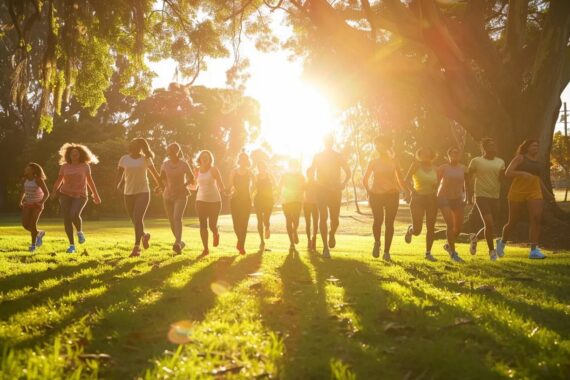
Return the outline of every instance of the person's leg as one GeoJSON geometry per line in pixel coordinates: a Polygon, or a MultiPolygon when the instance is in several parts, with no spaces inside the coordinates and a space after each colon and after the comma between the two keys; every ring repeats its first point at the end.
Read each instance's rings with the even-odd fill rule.
{"type": "Polygon", "coordinates": [[[235,198],[233,198],[230,202],[230,209],[233,229],[237,239],[237,248],[240,249],[241,247],[241,239],[240,234],[241,236],[240,230],[241,232],[240,223],[240,207],[239,200],[235,198]]]}
{"type": "Polygon", "coordinates": [[[66,195],[60,194],[59,198],[60,208],[63,215],[64,221],[64,226],[67,237],[70,245],[74,245],[74,238],[73,223],[71,213],[71,208],[72,198],[66,195]]]}
{"type": "Polygon", "coordinates": [[[508,221],[503,228],[501,240],[504,243],[506,243],[510,237],[513,230],[517,225],[518,221],[521,217],[524,206],[524,202],[519,202],[509,201],[508,205],[509,209],[508,221]]]}
{"type": "Polygon", "coordinates": [[[414,199],[413,197],[410,203],[410,211],[412,219],[412,226],[411,233],[415,236],[421,235],[423,223],[424,218],[424,214],[426,214],[426,210],[425,197],[420,200],[419,196],[414,199]]]}
{"type": "Polygon", "coordinates": [[[380,200],[380,196],[375,194],[369,194],[369,205],[371,209],[373,217],[373,222],[372,229],[373,235],[375,242],[379,244],[381,240],[381,231],[383,220],[384,215],[384,211],[380,200]]]}
{"type": "Polygon", "coordinates": [[[441,207],[441,212],[443,217],[446,224],[446,234],[447,240],[448,252],[455,252],[455,239],[453,235],[455,229],[453,223],[454,223],[453,214],[449,206],[441,207]]]}
{"type": "Polygon", "coordinates": [[[241,244],[241,248],[244,249],[247,235],[247,230],[248,228],[251,209],[250,202],[249,200],[243,202],[240,206],[239,226],[240,226],[239,232],[240,236],[241,244]]]}
{"type": "Polygon", "coordinates": [[[34,208],[28,207],[23,207],[22,210],[22,218],[21,220],[23,228],[30,232],[32,236],[31,245],[35,245],[35,238],[33,235],[31,223],[32,215],[32,209],[34,208]]]}
{"type": "Polygon", "coordinates": [[[37,228],[37,224],[41,214],[43,210],[43,208],[39,207],[34,207],[30,209],[30,214],[28,222],[29,230],[31,234],[31,237],[32,245],[36,245],[36,240],[39,232],[37,228]]]}
{"type": "Polygon", "coordinates": [[[195,201],[195,208],[199,219],[199,223],[200,235],[203,246],[204,253],[208,253],[208,212],[206,203],[201,201],[195,201]]]}
{"type": "Polygon", "coordinates": [[[303,203],[303,212],[305,223],[305,230],[307,238],[309,249],[311,246],[311,239],[312,235],[311,232],[312,220],[311,204],[309,204],[305,203],[304,205],[303,203]]]}
{"type": "Polygon", "coordinates": [[[301,202],[296,202],[291,205],[292,207],[292,224],[294,240],[295,244],[299,243],[298,234],[298,228],[300,220],[300,216],[301,212],[302,204],[301,202]]]}
{"type": "MultiPolygon", "coordinates": [[[[460,234],[464,219],[464,207],[465,206],[462,205],[452,208],[453,220],[453,229],[454,247],[455,245],[455,241],[460,234]]],[[[455,253],[455,248],[454,251],[455,253]]]]}
{"type": "Polygon", "coordinates": [[[493,209],[494,205],[491,203],[495,200],[489,199],[484,199],[478,198],[476,204],[483,222],[483,228],[476,234],[478,239],[481,234],[482,230],[487,243],[489,251],[490,252],[494,250],[494,216],[493,209]]]}
{"type": "Polygon", "coordinates": [[[386,199],[384,208],[385,210],[385,218],[384,222],[385,226],[385,237],[384,252],[390,253],[391,245],[394,233],[394,223],[397,213],[399,205],[399,192],[394,194],[390,194],[386,199]]]}
{"type": "Polygon", "coordinates": [[[80,197],[78,198],[72,198],[70,210],[71,215],[73,224],[75,227],[77,232],[82,232],[82,219],[81,215],[83,210],[87,203],[87,197],[80,197]]]}
{"type": "Polygon", "coordinates": [[[140,243],[145,233],[144,228],[144,219],[150,200],[150,193],[140,193],[135,195],[133,210],[133,219],[135,227],[135,244],[137,247],[140,243]]]}
{"type": "Polygon", "coordinates": [[[187,207],[187,197],[181,199],[177,199],[174,203],[173,208],[173,219],[174,225],[173,232],[177,243],[182,243],[183,223],[183,219],[186,207],[187,207]]]}
{"type": "Polygon", "coordinates": [[[170,199],[164,198],[163,196],[163,204],[165,212],[169,221],[170,227],[176,242],[178,242],[178,241],[175,224],[174,215],[175,201],[170,199]]]}
{"type": "Polygon", "coordinates": [[[208,222],[210,230],[211,230],[214,236],[214,240],[215,240],[217,235],[219,239],[218,223],[218,219],[221,209],[221,202],[210,202],[212,203],[208,203],[208,218],[209,222],[208,222]]]}
{"type": "Polygon", "coordinates": [[[293,218],[292,214],[291,205],[290,203],[284,203],[282,206],[283,211],[285,218],[286,226],[286,230],[289,238],[290,244],[290,246],[294,246],[293,225],[293,218]]]}
{"type": "Polygon", "coordinates": [[[542,198],[539,200],[531,200],[527,201],[528,212],[529,216],[529,238],[531,246],[531,249],[535,249],[538,245],[539,241],[541,226],[541,221],[544,207],[542,198]]]}
{"type": "MultiPolygon", "coordinates": [[[[327,199],[322,199],[319,203],[318,207],[319,209],[319,231],[322,239],[323,245],[323,249],[324,251],[329,249],[328,242],[328,227],[327,223],[328,215],[328,204],[327,199]]],[[[322,198],[327,198],[327,194],[321,194],[322,198]]]]}
{"type": "Polygon", "coordinates": [[[437,216],[438,211],[437,202],[436,196],[426,199],[425,209],[426,219],[426,253],[431,253],[435,236],[435,227],[437,216]]]}
{"type": "Polygon", "coordinates": [[[316,250],[316,239],[318,231],[319,221],[319,210],[317,205],[313,204],[311,207],[312,220],[313,226],[312,239],[311,237],[312,244],[312,248],[316,250]]]}
{"type": "Polygon", "coordinates": [[[341,208],[342,192],[332,193],[332,202],[329,209],[330,215],[330,229],[329,242],[329,246],[333,248],[336,245],[335,240],[335,236],[339,226],[340,208],[341,208]]]}
{"type": "Polygon", "coordinates": [[[254,200],[254,209],[255,209],[257,225],[257,229],[259,236],[261,244],[264,244],[264,211],[261,204],[261,200],[260,199],[256,197],[254,200]]]}

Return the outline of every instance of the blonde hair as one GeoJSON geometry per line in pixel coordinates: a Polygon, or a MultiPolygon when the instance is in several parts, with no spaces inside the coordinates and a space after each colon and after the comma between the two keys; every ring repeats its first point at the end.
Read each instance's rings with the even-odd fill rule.
{"type": "Polygon", "coordinates": [[[89,148],[84,145],[80,144],[72,143],[66,143],[62,145],[59,151],[60,159],[58,164],[63,165],[66,163],[71,164],[71,153],[75,148],[79,153],[79,161],[82,163],[93,164],[97,164],[99,161],[96,155],[91,152],[89,148]]]}

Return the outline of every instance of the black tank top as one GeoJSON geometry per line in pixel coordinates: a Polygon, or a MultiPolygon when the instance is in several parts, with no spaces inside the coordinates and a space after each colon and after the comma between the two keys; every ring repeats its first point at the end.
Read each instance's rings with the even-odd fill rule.
{"type": "Polygon", "coordinates": [[[523,161],[518,165],[516,170],[526,172],[536,176],[541,176],[542,168],[542,163],[539,161],[531,160],[525,156],[523,156],[523,161]]]}
{"type": "Polygon", "coordinates": [[[250,186],[250,174],[248,173],[244,175],[239,174],[236,170],[234,177],[234,186],[235,190],[233,198],[248,199],[250,198],[250,194],[249,190],[250,186]]]}

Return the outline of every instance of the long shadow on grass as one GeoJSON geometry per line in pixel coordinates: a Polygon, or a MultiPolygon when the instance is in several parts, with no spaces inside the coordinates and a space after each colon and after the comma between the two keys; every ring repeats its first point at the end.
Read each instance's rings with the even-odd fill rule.
{"type": "Polygon", "coordinates": [[[93,329],[94,340],[86,350],[106,352],[114,359],[108,367],[103,369],[102,376],[116,378],[133,378],[145,371],[140,369],[153,364],[153,360],[163,354],[167,350],[175,350],[177,346],[167,341],[167,331],[172,323],[183,320],[198,322],[203,320],[209,311],[215,306],[217,297],[211,289],[211,283],[224,281],[230,288],[246,278],[248,274],[257,271],[261,264],[261,254],[251,254],[235,262],[236,257],[224,257],[216,259],[192,275],[182,287],[157,289],[163,291],[162,296],[154,303],[136,306],[137,299],[132,299],[133,309],[120,309],[106,314],[104,322],[93,329]],[[106,339],[111,334],[112,339],[106,339]]]}
{"type": "MultiPolygon", "coordinates": [[[[337,320],[337,344],[344,345],[346,352],[340,358],[349,365],[358,378],[430,378],[497,378],[498,374],[483,364],[484,356],[474,355],[472,347],[466,346],[470,340],[481,340],[491,346],[496,343],[491,335],[473,330],[475,326],[465,326],[463,331],[442,329],[442,324],[437,315],[425,309],[410,299],[409,295],[388,290],[381,284],[401,286],[403,290],[411,288],[403,279],[382,276],[385,268],[388,273],[388,267],[372,268],[363,262],[335,257],[333,260],[323,260],[311,254],[311,261],[317,272],[319,292],[323,292],[328,278],[340,280],[327,282],[341,286],[344,293],[343,302],[335,308],[339,313],[346,312],[356,314],[356,322],[353,326],[342,318],[337,320]],[[342,328],[348,324],[350,328],[342,328]]],[[[442,314],[453,316],[464,316],[465,312],[451,305],[435,300],[431,300],[442,314]]],[[[412,292],[415,299],[429,299],[428,295],[418,288],[414,288],[412,292]]]]}

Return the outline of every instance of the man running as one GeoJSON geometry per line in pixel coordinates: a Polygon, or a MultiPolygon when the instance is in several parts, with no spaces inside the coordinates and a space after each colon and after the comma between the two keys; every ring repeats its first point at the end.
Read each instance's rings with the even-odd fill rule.
{"type": "Polygon", "coordinates": [[[477,245],[477,241],[480,236],[484,234],[488,246],[490,259],[494,261],[497,259],[497,252],[494,246],[494,224],[498,216],[499,206],[500,187],[505,173],[505,162],[496,156],[496,145],[493,139],[489,138],[483,138],[480,143],[482,156],[472,159],[469,165],[469,171],[470,175],[474,180],[475,203],[483,221],[484,227],[476,234],[470,234],[470,254],[476,254],[477,245]]]}
{"type": "Polygon", "coordinates": [[[315,188],[316,192],[317,203],[319,210],[319,228],[323,244],[323,250],[322,254],[324,258],[330,258],[330,252],[329,248],[334,248],[336,244],[335,234],[339,225],[339,219],[342,191],[350,178],[351,172],[345,160],[340,153],[333,150],[334,140],[332,135],[327,135],[324,141],[324,150],[315,156],[311,168],[316,178],[316,184],[315,188]],[[328,232],[327,220],[330,214],[330,235],[328,232]],[[344,180],[341,181],[341,169],[344,173],[344,180]]]}

